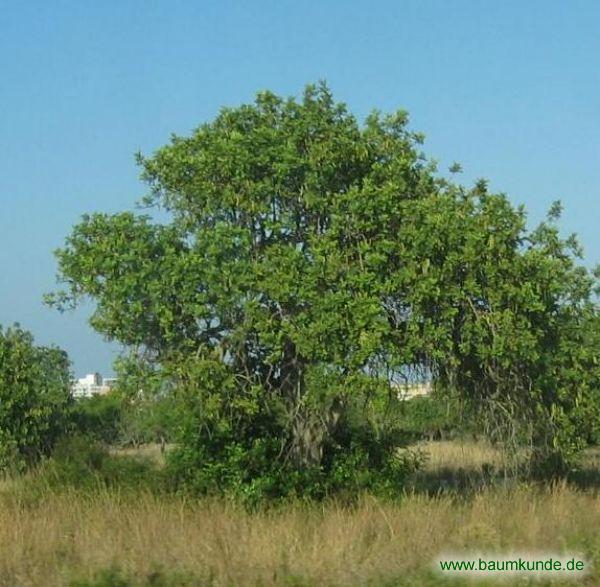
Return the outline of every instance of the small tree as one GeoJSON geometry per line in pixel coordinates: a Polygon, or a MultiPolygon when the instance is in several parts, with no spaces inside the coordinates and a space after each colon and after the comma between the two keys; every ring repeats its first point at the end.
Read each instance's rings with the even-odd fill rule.
{"type": "Polygon", "coordinates": [[[36,462],[41,456],[49,454],[59,436],[64,433],[67,425],[67,411],[71,399],[69,362],[65,352],[55,347],[45,347],[35,346],[32,335],[17,327],[0,330],[0,471],[9,467],[21,469],[36,462]]]}
{"type": "MultiPolygon", "coordinates": [[[[523,209],[514,209],[503,195],[490,194],[482,181],[470,190],[439,178],[420,152],[421,136],[408,130],[406,113],[368,116],[363,126],[323,86],[308,86],[301,101],[260,92],[254,104],[223,110],[213,122],[201,126],[189,138],[175,137],[152,157],[138,159],[151,190],[144,204],[163,208],[171,217],[167,224],[131,213],[86,216],[57,255],[66,289],[51,298],[61,308],[90,296],[97,304],[91,323],[98,331],[131,347],[144,363],[155,366],[185,400],[187,418],[182,423],[181,470],[203,486],[262,487],[277,479],[311,478],[313,487],[359,480],[358,470],[393,476],[398,433],[388,416],[396,399],[393,383],[416,367],[432,373],[438,385],[454,389],[488,416],[491,429],[508,438],[530,439],[545,457],[553,451],[565,456],[579,441],[571,419],[588,400],[593,383],[586,372],[598,349],[581,354],[578,325],[596,312],[590,300],[593,279],[574,262],[570,247],[550,224],[528,233],[523,209]]],[[[374,477],[358,482],[367,487],[374,477]]]]}
{"type": "Polygon", "coordinates": [[[113,444],[118,444],[122,438],[124,403],[123,399],[119,393],[112,391],[107,394],[78,399],[72,407],[70,417],[75,431],[79,434],[108,445],[113,444]]]}

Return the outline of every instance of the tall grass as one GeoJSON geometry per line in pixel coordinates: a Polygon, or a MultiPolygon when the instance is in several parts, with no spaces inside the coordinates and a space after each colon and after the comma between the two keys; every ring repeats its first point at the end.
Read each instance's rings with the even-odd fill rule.
{"type": "MultiPolygon", "coordinates": [[[[522,484],[512,488],[494,487],[478,490],[466,498],[458,494],[409,493],[398,503],[385,503],[366,496],[351,508],[334,502],[323,505],[294,504],[251,513],[232,503],[207,499],[194,501],[180,497],[160,497],[148,492],[120,494],[115,490],[87,492],[72,490],[31,495],[18,480],[0,485],[0,586],[47,587],[73,585],[124,586],[128,585],[305,586],[405,585],[410,586],[446,584],[432,567],[440,553],[482,551],[504,553],[511,551],[580,553],[600,565],[600,500],[594,491],[582,491],[563,483],[546,486],[522,484]]],[[[448,463],[457,458],[456,447],[437,445],[436,450],[448,452],[448,463]]],[[[600,575],[590,575],[587,585],[600,585],[600,575]]],[[[436,459],[443,457],[440,453],[429,462],[435,468],[436,459]]]]}

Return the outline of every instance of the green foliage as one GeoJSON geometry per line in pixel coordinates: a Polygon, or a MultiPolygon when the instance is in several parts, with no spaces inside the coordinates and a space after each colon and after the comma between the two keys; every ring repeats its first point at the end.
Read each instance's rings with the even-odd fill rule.
{"type": "Polygon", "coordinates": [[[124,408],[122,415],[122,427],[120,440],[122,444],[136,446],[142,444],[160,444],[164,447],[168,443],[173,442],[177,437],[177,430],[180,423],[180,413],[181,407],[176,398],[171,395],[163,397],[141,397],[128,403],[124,408]]]}
{"type": "Polygon", "coordinates": [[[101,470],[105,461],[109,455],[105,448],[83,436],[76,435],[65,437],[58,442],[52,457],[44,463],[39,472],[36,482],[54,489],[71,487],[84,488],[97,486],[98,482],[97,472],[101,470]]]}
{"type": "Polygon", "coordinates": [[[78,399],[74,404],[71,413],[71,419],[75,429],[79,434],[86,435],[92,440],[108,444],[118,444],[121,438],[124,401],[120,394],[113,392],[103,395],[95,395],[91,397],[78,399]]]}
{"type": "MultiPolygon", "coordinates": [[[[221,493],[240,499],[248,505],[255,505],[265,499],[274,500],[288,497],[321,499],[336,494],[351,497],[367,491],[374,494],[389,497],[397,495],[407,475],[417,468],[419,461],[416,456],[408,453],[401,455],[396,450],[405,440],[399,429],[379,427],[364,419],[364,413],[356,407],[347,409],[331,436],[326,438],[320,446],[322,451],[319,463],[302,467],[284,457],[287,436],[285,415],[269,414],[259,411],[249,415],[244,405],[232,414],[232,402],[222,395],[226,386],[212,370],[213,393],[207,385],[190,389],[185,402],[184,418],[179,443],[167,456],[167,476],[172,484],[197,494],[210,494],[221,493]]],[[[203,365],[206,372],[211,373],[209,365],[203,365]]]]}
{"type": "Polygon", "coordinates": [[[96,491],[110,489],[115,489],[120,491],[135,490],[161,491],[164,487],[164,479],[161,472],[150,459],[137,456],[113,455],[101,444],[95,443],[85,436],[76,435],[60,439],[51,458],[45,461],[28,482],[34,485],[30,489],[39,488],[42,492],[47,490],[58,491],[69,489],[96,491]]]}
{"type": "Polygon", "coordinates": [[[20,470],[37,462],[39,458],[50,453],[55,442],[65,430],[67,423],[67,413],[70,402],[70,378],[69,363],[66,353],[55,347],[44,347],[36,346],[30,334],[16,326],[5,330],[0,329],[0,471],[10,468],[20,470]]]}
{"type": "Polygon", "coordinates": [[[85,216],[57,254],[65,289],[49,299],[61,309],[89,296],[97,305],[90,322],[99,332],[130,347],[153,389],[173,394],[182,405],[177,475],[203,489],[217,488],[261,494],[300,492],[309,486],[321,493],[347,485],[348,471],[363,466],[373,476],[403,468],[392,445],[399,440],[392,380],[401,372],[427,368],[439,388],[461,396],[471,411],[479,414],[490,437],[530,446],[537,461],[569,462],[584,442],[581,423],[590,421],[598,406],[591,399],[598,387],[598,340],[589,331],[598,314],[591,297],[596,279],[576,263],[578,248],[575,239],[562,240],[554,223],[561,209],[554,205],[548,222],[528,232],[523,208],[515,209],[504,195],[489,193],[484,181],[468,189],[439,178],[419,150],[423,137],[408,130],[406,113],[370,115],[362,126],[324,85],[307,87],[301,100],[281,98],[269,92],[259,93],[254,104],[223,110],[213,122],[202,125],[189,138],[177,137],[151,157],[138,156],[143,176],[151,188],[144,204],[159,207],[171,216],[165,224],[131,212],[85,216]]]}
{"type": "Polygon", "coordinates": [[[159,443],[164,448],[166,444],[174,441],[180,427],[181,413],[180,403],[167,384],[163,375],[153,364],[135,357],[121,356],[115,365],[118,377],[118,385],[116,391],[121,401],[119,443],[123,445],[134,445],[159,443]]]}
{"type": "Polygon", "coordinates": [[[153,374],[140,367],[139,363],[134,363],[122,357],[117,364],[118,386],[106,394],[77,400],[71,411],[71,420],[78,434],[88,436],[91,440],[109,445],[132,446],[158,443],[165,444],[173,441],[180,419],[180,407],[176,397],[172,394],[152,385],[153,374]]]}
{"type": "Polygon", "coordinates": [[[469,432],[474,432],[474,422],[467,418],[458,399],[435,396],[428,396],[416,397],[401,403],[398,409],[401,428],[412,435],[417,439],[426,439],[433,440],[444,439],[469,432]]]}

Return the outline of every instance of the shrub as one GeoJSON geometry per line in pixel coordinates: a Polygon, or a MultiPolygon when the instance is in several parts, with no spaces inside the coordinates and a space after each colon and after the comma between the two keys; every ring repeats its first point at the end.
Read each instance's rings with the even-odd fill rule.
{"type": "Polygon", "coordinates": [[[237,413],[229,408],[225,414],[219,404],[223,397],[224,381],[214,372],[212,377],[205,377],[204,393],[198,393],[197,388],[185,398],[186,406],[177,445],[167,456],[167,474],[173,487],[198,494],[224,494],[237,497],[250,504],[255,504],[264,499],[299,498],[320,499],[336,495],[357,496],[366,491],[381,495],[391,496],[400,494],[406,475],[415,470],[420,461],[407,454],[400,454],[397,449],[407,441],[407,437],[395,422],[386,420],[379,411],[375,410],[381,421],[364,418],[360,397],[356,397],[356,403],[347,405],[343,415],[336,424],[334,433],[323,442],[319,464],[300,468],[291,460],[285,458],[284,453],[289,444],[284,424],[276,412],[259,409],[249,414],[245,405],[237,413]],[[211,385],[215,386],[214,396],[206,389],[211,385]]]}
{"type": "Polygon", "coordinates": [[[461,409],[458,400],[435,395],[429,396],[417,397],[401,402],[399,406],[399,417],[402,429],[409,433],[415,439],[442,440],[476,430],[475,423],[468,419],[461,409]]]}
{"type": "Polygon", "coordinates": [[[50,453],[56,441],[66,430],[68,408],[71,402],[69,361],[65,352],[55,347],[36,346],[31,334],[16,326],[3,331],[0,327],[0,471],[8,469],[22,470],[38,461],[41,457],[50,453]]]}
{"type": "Polygon", "coordinates": [[[154,395],[146,394],[130,395],[120,387],[104,395],[98,395],[88,398],[83,398],[77,401],[71,411],[71,419],[76,432],[107,445],[130,445],[137,446],[141,444],[170,442],[173,438],[173,432],[178,422],[178,404],[171,395],[154,395]]]}
{"type": "Polygon", "coordinates": [[[59,491],[68,488],[92,490],[105,489],[132,490],[146,489],[152,491],[160,491],[162,487],[163,477],[155,464],[150,459],[141,457],[110,454],[104,446],[84,436],[77,435],[61,440],[57,445],[53,455],[43,465],[32,479],[33,483],[59,491]]]}
{"type": "Polygon", "coordinates": [[[91,439],[108,444],[115,444],[120,441],[122,432],[123,406],[123,399],[118,393],[110,392],[105,395],[96,395],[89,398],[81,398],[76,401],[71,411],[71,419],[77,433],[87,436],[91,439]]]}

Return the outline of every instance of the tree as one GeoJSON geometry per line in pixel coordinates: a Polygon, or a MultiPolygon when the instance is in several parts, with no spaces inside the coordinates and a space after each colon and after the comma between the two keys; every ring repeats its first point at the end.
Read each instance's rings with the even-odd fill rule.
{"type": "MultiPolygon", "coordinates": [[[[383,470],[394,461],[397,432],[387,417],[396,398],[394,383],[418,369],[432,374],[439,388],[454,389],[488,413],[506,438],[507,423],[524,422],[537,446],[557,444],[557,416],[585,403],[591,383],[573,387],[573,377],[587,367],[578,353],[578,321],[597,312],[590,299],[594,279],[576,265],[568,246],[550,224],[528,233],[523,208],[514,209],[505,196],[489,193],[483,181],[470,190],[436,176],[435,167],[420,153],[421,135],[408,131],[406,113],[371,114],[362,126],[323,84],[306,88],[302,101],[281,98],[269,92],[259,93],[254,104],[223,110],[213,122],[201,125],[189,138],[177,137],[151,157],[137,157],[150,190],[143,204],[165,210],[171,219],[165,224],[135,213],[86,215],[57,254],[64,288],[49,300],[62,309],[88,296],[97,303],[91,324],[104,335],[128,345],[136,358],[156,369],[188,400],[189,420],[184,438],[187,471],[237,459],[241,472],[235,483],[253,484],[264,469],[289,472],[319,471],[329,480],[345,468],[383,470]]],[[[218,483],[234,483],[222,470],[218,483]]]]}
{"type": "Polygon", "coordinates": [[[44,347],[36,346],[30,334],[17,326],[6,330],[0,329],[0,470],[9,467],[19,469],[34,463],[42,456],[49,454],[56,441],[65,431],[67,423],[67,412],[71,399],[69,362],[65,352],[55,347],[44,347]]]}
{"type": "Polygon", "coordinates": [[[77,433],[94,441],[106,444],[116,444],[121,441],[123,424],[124,400],[118,392],[112,391],[106,394],[78,399],[72,407],[70,416],[74,429],[77,433]]]}

